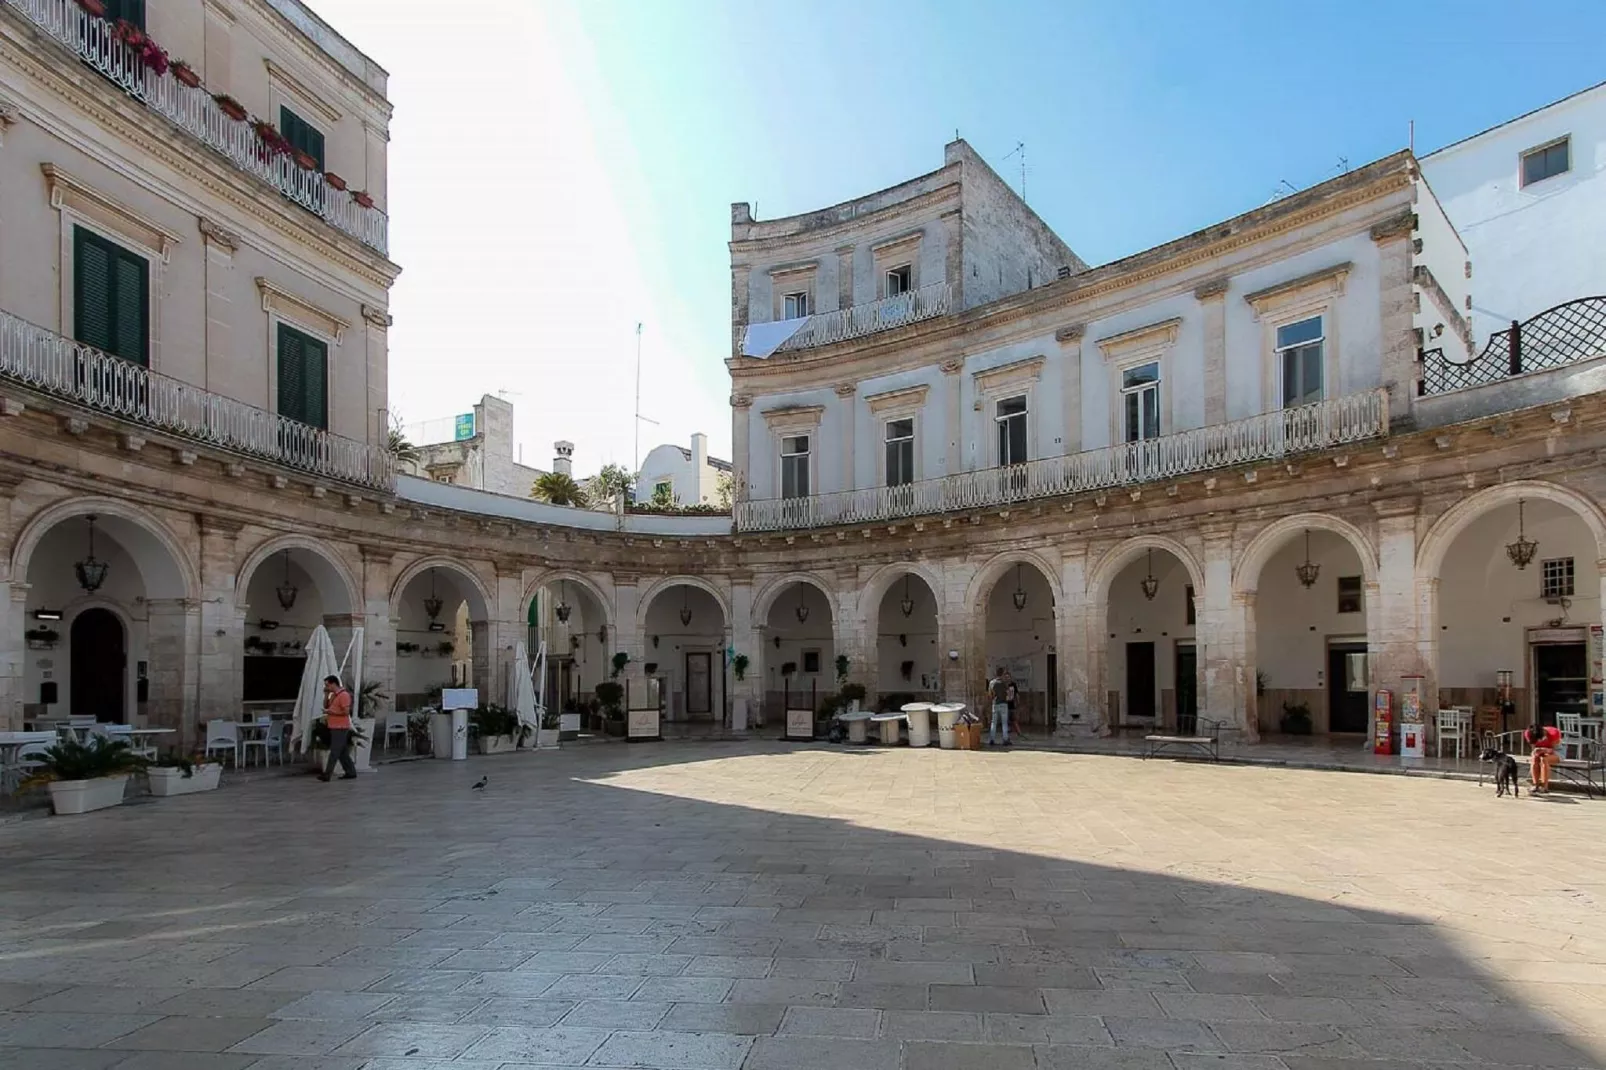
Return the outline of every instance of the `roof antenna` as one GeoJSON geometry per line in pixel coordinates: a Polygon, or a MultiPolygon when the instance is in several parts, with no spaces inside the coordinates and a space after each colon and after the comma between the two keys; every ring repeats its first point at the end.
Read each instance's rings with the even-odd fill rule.
{"type": "Polygon", "coordinates": [[[1408,149],[1414,156],[1414,118],[1408,121],[1408,149]]]}
{"type": "Polygon", "coordinates": [[[1004,157],[1005,162],[1019,153],[1021,173],[1020,194],[1022,201],[1026,203],[1026,147],[1024,142],[1018,142],[1014,150],[1004,157]]]}

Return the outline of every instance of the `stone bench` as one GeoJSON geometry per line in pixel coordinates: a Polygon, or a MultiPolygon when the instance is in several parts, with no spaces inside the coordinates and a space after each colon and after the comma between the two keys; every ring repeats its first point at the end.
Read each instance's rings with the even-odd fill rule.
{"type": "Polygon", "coordinates": [[[1214,761],[1220,761],[1220,723],[1206,718],[1198,718],[1196,734],[1190,735],[1152,733],[1144,736],[1145,746],[1143,757],[1147,759],[1174,748],[1183,748],[1200,753],[1214,761]]]}

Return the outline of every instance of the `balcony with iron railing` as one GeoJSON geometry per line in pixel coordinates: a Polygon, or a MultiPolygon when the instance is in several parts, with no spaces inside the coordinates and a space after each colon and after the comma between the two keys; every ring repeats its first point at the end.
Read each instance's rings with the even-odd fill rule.
{"type": "Polygon", "coordinates": [[[126,44],[109,21],[89,14],[74,0],[0,0],[0,6],[14,9],[73,54],[144,105],[246,171],[339,230],[380,253],[388,255],[388,220],[382,209],[361,203],[358,194],[335,188],[320,170],[300,166],[292,155],[265,143],[249,119],[231,119],[205,87],[184,85],[167,66],[165,58],[153,64],[143,51],[126,44]]]}
{"type": "Polygon", "coordinates": [[[1420,373],[1416,392],[1423,398],[1498,383],[1525,375],[1562,368],[1606,356],[1606,296],[1590,296],[1572,300],[1543,311],[1525,321],[1512,321],[1509,329],[1494,332],[1482,351],[1464,362],[1450,361],[1442,348],[1425,349],[1419,354],[1420,373]]]}
{"type": "Polygon", "coordinates": [[[14,384],[94,413],[100,413],[208,447],[264,461],[315,476],[387,492],[394,488],[393,458],[386,449],[344,437],[188,384],[61,336],[4,312],[0,312],[0,384],[14,384]]]}
{"type": "Polygon", "coordinates": [[[948,283],[935,283],[872,302],[808,316],[798,331],[776,348],[776,352],[786,352],[821,346],[852,339],[945,315],[958,308],[948,283]]]}
{"type": "Polygon", "coordinates": [[[1280,459],[1388,435],[1388,393],[1380,389],[1155,438],[1004,467],[977,470],[895,486],[884,486],[805,497],[741,501],[735,510],[736,527],[740,532],[788,530],[885,521],[1002,506],[1039,499],[1180,478],[1189,474],[1280,459]]]}

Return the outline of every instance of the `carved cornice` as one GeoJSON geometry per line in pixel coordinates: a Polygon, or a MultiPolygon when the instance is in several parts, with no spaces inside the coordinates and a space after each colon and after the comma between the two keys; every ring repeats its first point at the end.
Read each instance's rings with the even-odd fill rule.
{"type": "Polygon", "coordinates": [[[1143,351],[1163,349],[1172,345],[1176,342],[1182,321],[1179,316],[1163,321],[1146,325],[1099,339],[1096,344],[1102,351],[1106,360],[1115,359],[1143,351]]]}
{"type": "Polygon", "coordinates": [[[1224,276],[1219,278],[1208,281],[1197,286],[1194,291],[1195,298],[1202,301],[1213,299],[1223,298],[1228,290],[1230,281],[1229,277],[1224,276]]]}
{"type": "Polygon", "coordinates": [[[1085,335],[1086,329],[1086,323],[1078,323],[1060,328],[1055,331],[1055,340],[1061,343],[1080,343],[1085,335]]]}
{"type": "Polygon", "coordinates": [[[1347,277],[1353,267],[1352,262],[1346,261],[1245,295],[1244,300],[1254,308],[1257,318],[1297,299],[1324,296],[1339,296],[1344,293],[1347,277]]]}
{"type": "Polygon", "coordinates": [[[394,324],[394,318],[387,310],[366,304],[363,304],[360,309],[363,319],[373,326],[381,328],[388,328],[394,324]]]}
{"type": "Polygon", "coordinates": [[[824,406],[790,406],[764,410],[762,414],[767,424],[775,431],[808,430],[819,426],[824,412],[824,406]]]}
{"type": "MultiPolygon", "coordinates": [[[[796,220],[800,229],[785,233],[733,239],[730,243],[733,253],[745,254],[733,259],[733,266],[751,266],[752,262],[746,254],[759,254],[801,245],[836,248],[845,238],[856,237],[863,230],[866,219],[873,218],[882,223],[903,217],[916,216],[942,201],[956,199],[960,191],[960,183],[956,180],[896,203],[878,209],[868,210],[811,229],[801,221],[822,216],[856,202],[851,202],[800,216],[742,224],[751,230],[771,227],[796,220]]],[[[958,169],[956,165],[953,171],[957,179],[958,169]]]]}
{"type": "Polygon", "coordinates": [[[853,397],[857,392],[858,388],[858,384],[854,382],[846,382],[837,384],[833,389],[837,397],[845,399],[853,397]]]}
{"type": "Polygon", "coordinates": [[[981,394],[1023,386],[1038,379],[1046,362],[1046,356],[1035,356],[994,368],[973,372],[976,391],[981,394]]]}
{"type": "Polygon", "coordinates": [[[255,281],[261,295],[263,312],[273,312],[308,325],[317,330],[332,337],[336,346],[342,343],[345,331],[351,326],[350,322],[281,287],[270,279],[258,276],[255,281]]]}
{"type": "Polygon", "coordinates": [[[281,88],[287,90],[301,103],[315,111],[324,121],[331,125],[338,124],[342,114],[280,64],[276,63],[272,58],[264,58],[270,84],[277,82],[281,88]]]}
{"type": "Polygon", "coordinates": [[[198,221],[198,229],[208,243],[222,247],[232,253],[238,250],[242,243],[242,239],[240,235],[205,217],[201,217],[198,221]]]}
{"type": "Polygon", "coordinates": [[[1370,227],[1370,237],[1375,243],[1403,239],[1417,228],[1417,217],[1414,211],[1408,209],[1370,227]]]}
{"type": "Polygon", "coordinates": [[[47,182],[50,206],[57,211],[66,208],[103,224],[158,252],[164,263],[170,262],[172,248],[183,241],[179,235],[52,163],[46,162],[40,165],[47,182]]]}
{"type": "Polygon", "coordinates": [[[752,404],[753,399],[751,395],[737,393],[730,396],[729,402],[732,408],[737,409],[748,409],[752,404]]]}
{"type": "Polygon", "coordinates": [[[924,406],[930,388],[925,383],[917,386],[899,389],[869,396],[865,399],[871,413],[878,414],[891,411],[906,410],[916,410],[924,406]]]}

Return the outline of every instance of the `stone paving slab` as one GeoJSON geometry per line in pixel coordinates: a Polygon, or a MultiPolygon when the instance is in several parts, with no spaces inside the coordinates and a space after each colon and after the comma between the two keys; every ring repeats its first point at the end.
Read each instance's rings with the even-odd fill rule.
{"type": "Polygon", "coordinates": [[[1058,1070],[1486,1070],[1495,1066],[1575,1070],[1606,1065],[1606,853],[1599,845],[1603,803],[1560,795],[1512,803],[1468,782],[1039,752],[861,751],[750,742],[593,747],[447,763],[401,763],[346,785],[296,777],[226,778],[223,791],[72,818],[8,822],[0,837],[0,1067],[27,1070],[527,1070],[568,1067],[686,1070],[1058,1070]]]}

